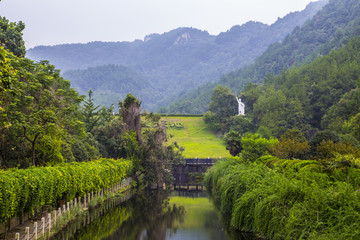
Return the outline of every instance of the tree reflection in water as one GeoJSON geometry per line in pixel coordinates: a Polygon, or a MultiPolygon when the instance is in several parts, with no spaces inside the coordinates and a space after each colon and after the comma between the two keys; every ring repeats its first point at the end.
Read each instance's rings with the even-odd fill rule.
{"type": "Polygon", "coordinates": [[[199,240],[204,239],[212,239],[216,240],[229,239],[247,240],[256,238],[240,233],[231,233],[227,238],[222,229],[223,227],[211,203],[202,195],[198,194],[192,198],[182,196],[169,198],[169,192],[158,190],[154,191],[146,191],[134,195],[131,199],[124,203],[118,205],[113,201],[102,207],[94,210],[91,214],[77,220],[74,224],[70,225],[60,234],[53,239],[57,240],[64,239],[98,239],[113,240],[117,239],[132,240],[162,240],[195,239],[199,240]]]}

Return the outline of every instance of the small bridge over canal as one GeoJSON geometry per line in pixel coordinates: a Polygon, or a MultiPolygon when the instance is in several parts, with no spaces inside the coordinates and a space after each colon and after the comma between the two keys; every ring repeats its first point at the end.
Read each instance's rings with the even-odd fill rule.
{"type": "Polygon", "coordinates": [[[203,185],[202,183],[204,175],[207,169],[211,167],[219,159],[209,158],[189,158],[185,160],[185,164],[177,166],[173,171],[173,175],[175,179],[174,182],[174,189],[193,190],[203,190],[203,185]]]}

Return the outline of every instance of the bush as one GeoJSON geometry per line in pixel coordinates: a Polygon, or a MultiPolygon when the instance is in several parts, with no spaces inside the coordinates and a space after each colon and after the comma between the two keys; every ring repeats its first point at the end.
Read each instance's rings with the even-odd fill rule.
{"type": "Polygon", "coordinates": [[[25,212],[32,212],[37,208],[46,205],[56,206],[58,200],[65,199],[69,201],[77,197],[81,197],[86,193],[108,188],[119,182],[125,177],[129,175],[132,170],[132,165],[131,161],[121,160],[102,159],[97,161],[77,163],[76,162],[58,165],[55,167],[34,167],[26,169],[14,169],[6,171],[0,171],[0,222],[4,223],[16,215],[25,212]]]}
{"type": "Polygon", "coordinates": [[[279,141],[276,139],[267,139],[263,138],[256,134],[251,135],[249,134],[242,138],[241,143],[241,145],[243,149],[241,153],[242,158],[247,161],[253,162],[258,158],[265,155],[268,155],[271,147],[275,145],[279,141]]]}

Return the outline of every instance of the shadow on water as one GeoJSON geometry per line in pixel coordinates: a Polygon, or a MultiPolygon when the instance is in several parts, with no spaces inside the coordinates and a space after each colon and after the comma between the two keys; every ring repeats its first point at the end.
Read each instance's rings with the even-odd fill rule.
{"type": "Polygon", "coordinates": [[[189,192],[183,191],[169,192],[158,190],[154,191],[147,191],[136,194],[129,200],[124,203],[116,200],[112,200],[88,214],[79,218],[56,236],[52,239],[60,240],[65,239],[102,239],[111,240],[115,239],[158,240],[202,239],[220,240],[224,239],[245,240],[252,240],[256,239],[251,235],[243,233],[224,233],[223,227],[213,206],[204,192],[189,192]]]}

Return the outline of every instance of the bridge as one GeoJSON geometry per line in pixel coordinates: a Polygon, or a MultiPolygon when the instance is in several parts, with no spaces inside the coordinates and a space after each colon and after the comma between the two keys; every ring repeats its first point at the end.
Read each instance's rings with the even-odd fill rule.
{"type": "Polygon", "coordinates": [[[179,190],[203,190],[203,185],[202,183],[204,174],[208,168],[209,168],[219,159],[209,158],[187,158],[184,165],[179,165],[174,168],[173,173],[174,179],[175,177],[174,184],[174,189],[179,190]]]}

